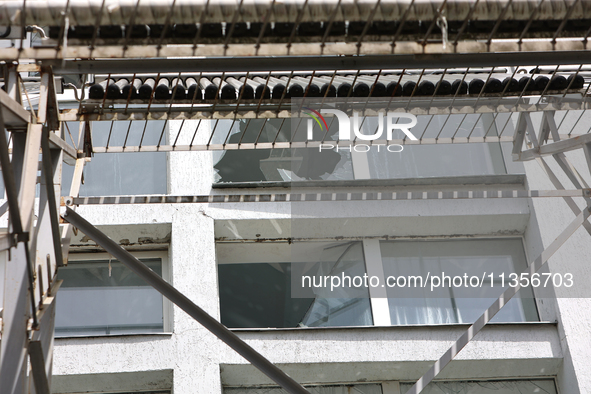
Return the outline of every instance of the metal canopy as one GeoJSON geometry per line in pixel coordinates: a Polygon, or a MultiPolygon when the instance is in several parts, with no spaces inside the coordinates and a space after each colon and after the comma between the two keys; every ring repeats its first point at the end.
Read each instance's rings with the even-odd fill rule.
{"type": "Polygon", "coordinates": [[[264,19],[269,9],[273,11],[273,22],[295,22],[299,18],[299,22],[320,22],[331,18],[335,21],[365,21],[370,17],[375,21],[396,21],[404,17],[410,21],[431,19],[443,12],[449,21],[463,21],[468,17],[483,21],[495,21],[502,17],[506,20],[528,21],[534,12],[535,20],[559,20],[567,17],[571,19],[591,19],[591,6],[588,2],[555,0],[540,2],[524,0],[502,0],[473,2],[464,0],[429,0],[425,1],[403,0],[362,1],[344,0],[311,0],[303,2],[298,0],[285,0],[278,2],[271,0],[224,0],[220,1],[194,0],[142,0],[140,5],[136,0],[62,0],[32,1],[25,5],[24,16],[20,13],[23,8],[21,0],[6,0],[0,7],[0,24],[9,25],[24,17],[25,23],[49,26],[59,24],[63,17],[62,11],[67,10],[66,14],[70,19],[70,26],[85,25],[117,25],[127,23],[132,16],[147,24],[165,24],[169,18],[176,23],[202,22],[204,17],[207,23],[231,22],[235,16],[236,22],[258,22],[264,19]],[[241,11],[236,15],[236,8],[241,11]]]}
{"type": "Polygon", "coordinates": [[[444,116],[443,124],[434,123],[430,129],[440,127],[436,132],[418,134],[419,141],[404,139],[388,141],[376,140],[368,144],[453,144],[514,141],[511,117],[524,113],[546,113],[558,120],[557,135],[563,139],[575,138],[591,131],[585,126],[589,108],[588,91],[591,85],[591,69],[582,63],[578,65],[544,67],[530,66],[477,68],[380,70],[372,72],[336,69],[330,72],[244,73],[225,74],[205,73],[117,74],[95,75],[95,83],[90,87],[88,97],[76,108],[63,110],[60,116],[61,121],[110,121],[111,125],[106,144],[93,142],[93,152],[132,152],[272,149],[317,147],[326,142],[339,146],[349,145],[349,141],[334,141],[328,136],[318,142],[290,138],[291,118],[302,118],[301,107],[346,104],[364,116],[377,116],[379,110],[410,113],[425,117],[444,116]],[[164,143],[164,128],[156,146],[128,139],[133,125],[142,125],[144,131],[148,121],[183,121],[178,136],[168,144],[164,143]],[[250,127],[260,127],[259,121],[281,119],[274,139],[252,138],[250,127]],[[465,133],[449,132],[448,121],[459,118],[461,125],[471,129],[465,133]],[[239,139],[229,140],[230,129],[239,122],[247,122],[239,139]],[[474,133],[477,123],[487,114],[493,116],[483,134],[474,133]],[[211,130],[199,130],[203,119],[213,120],[211,130]],[[112,135],[126,133],[121,143],[110,143],[112,135]],[[177,144],[180,134],[191,137],[190,144],[177,144]],[[118,121],[124,121],[126,132],[112,126],[118,121]],[[567,115],[577,117],[576,122],[564,122],[567,115]],[[193,144],[198,133],[202,142],[193,144]]]}
{"type": "Polygon", "coordinates": [[[538,2],[523,0],[470,1],[460,0],[440,1],[390,0],[378,1],[328,0],[287,1],[261,0],[192,1],[186,0],[89,0],[73,0],[31,1],[24,6],[17,0],[0,3],[0,25],[22,28],[28,25],[49,26],[46,39],[41,45],[31,48],[18,47],[3,50],[2,57],[7,59],[138,58],[149,57],[331,55],[457,53],[481,53],[586,50],[591,8],[588,1],[549,0],[538,2]]]}

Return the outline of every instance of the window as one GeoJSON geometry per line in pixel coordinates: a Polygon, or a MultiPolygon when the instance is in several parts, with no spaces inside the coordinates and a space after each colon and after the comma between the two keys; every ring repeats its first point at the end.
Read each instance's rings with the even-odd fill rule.
{"type": "MultiPolygon", "coordinates": [[[[529,380],[476,381],[462,381],[444,382],[438,381],[432,382],[423,390],[422,394],[516,394],[558,394],[553,379],[531,379],[529,380]]],[[[399,383],[399,392],[397,384],[386,386],[379,383],[369,384],[353,384],[314,386],[306,386],[307,390],[312,394],[401,394],[405,394],[415,382],[399,383]]],[[[284,394],[284,390],[275,387],[253,388],[243,387],[237,388],[227,387],[222,391],[226,394],[284,394]]]]}
{"type": "MultiPolygon", "coordinates": [[[[159,293],[121,263],[103,254],[83,254],[79,255],[70,255],[68,266],[59,269],[58,278],[64,281],[57,296],[56,322],[55,333],[57,337],[157,333],[170,331],[170,303],[159,293]]],[[[167,252],[139,252],[134,254],[144,263],[163,278],[168,279],[167,252]]]]}
{"type": "MultiPolygon", "coordinates": [[[[486,240],[400,241],[380,241],[380,248],[385,276],[409,278],[416,275],[424,278],[436,276],[441,279],[443,275],[451,278],[467,274],[467,277],[477,276],[481,279],[484,272],[486,279],[482,285],[474,288],[469,284],[438,289],[424,288],[417,292],[408,288],[388,287],[389,311],[392,325],[421,324],[472,323],[498,298],[502,291],[499,275],[508,278],[511,273],[524,271],[527,267],[521,239],[484,239],[486,240]],[[493,273],[492,288],[489,275],[493,273]],[[416,299],[413,294],[422,296],[416,299]]],[[[520,322],[538,320],[532,289],[528,287],[523,289],[505,305],[491,321],[496,322],[520,322]]]]}
{"type": "MultiPolygon", "coordinates": [[[[162,391],[136,391],[130,392],[132,391],[118,392],[107,392],[109,393],[103,392],[87,392],[87,394],[171,394],[171,390],[166,390],[162,391]]],[[[57,393],[55,394],[59,394],[61,393],[57,393]]]]}
{"type": "MultiPolygon", "coordinates": [[[[80,187],[80,196],[97,196],[167,194],[167,165],[166,152],[147,152],[135,153],[127,152],[125,153],[96,153],[84,168],[84,183],[80,187]]],[[[140,140],[145,145],[157,145],[161,138],[164,145],[166,137],[166,123],[162,121],[151,121],[145,122],[139,121],[129,122],[117,121],[113,122],[101,121],[94,121],[92,125],[93,146],[129,146],[140,145],[140,140]]],[[[70,191],[71,180],[74,172],[74,167],[64,164],[62,194],[67,195],[70,191]]],[[[66,132],[66,139],[71,142],[68,133],[72,134],[73,139],[77,142],[79,127],[78,122],[69,122],[66,132]]]]}
{"type": "MultiPolygon", "coordinates": [[[[346,149],[318,151],[318,148],[242,150],[232,150],[214,153],[214,167],[217,183],[232,182],[293,181],[322,180],[389,179],[507,174],[500,143],[490,143],[405,145],[402,153],[388,152],[384,147],[378,151],[375,146],[367,152],[351,152],[346,149]]],[[[417,115],[418,122],[411,132],[419,138],[440,139],[496,136],[505,128],[503,135],[511,135],[513,125],[508,114],[501,114],[496,117],[491,114],[478,115],[417,115]]],[[[306,119],[293,118],[289,119],[264,119],[233,121],[217,120],[212,127],[212,144],[299,141],[306,137],[306,119]]],[[[338,124],[333,117],[327,117],[328,133],[316,137],[329,143],[338,138],[338,124]]],[[[361,126],[363,134],[375,134],[378,117],[365,117],[361,126]]]]}
{"type": "MultiPolygon", "coordinates": [[[[351,384],[347,385],[313,386],[307,386],[306,389],[312,394],[382,394],[382,389],[381,384],[351,384]]],[[[267,388],[224,388],[224,394],[283,394],[286,392],[280,388],[265,387],[267,388]]]]}
{"type": "MultiPolygon", "coordinates": [[[[481,381],[432,382],[420,393],[425,394],[458,393],[467,394],[536,394],[540,393],[551,394],[556,394],[557,392],[555,385],[554,380],[550,379],[531,379],[533,380],[481,381]]],[[[414,383],[400,383],[400,393],[405,394],[412,386],[414,383]]]]}
{"type": "Polygon", "coordinates": [[[292,297],[292,269],[303,270],[311,263],[309,275],[324,272],[345,272],[350,275],[363,275],[365,270],[363,260],[361,243],[357,242],[351,247],[342,244],[319,242],[306,242],[295,250],[285,243],[254,245],[232,244],[218,244],[218,274],[222,323],[230,328],[289,327],[357,326],[372,325],[371,310],[367,290],[362,289],[351,296],[344,294],[339,297],[325,298],[317,297],[312,291],[298,298],[292,297]]]}
{"type": "MultiPolygon", "coordinates": [[[[370,239],[361,241],[317,242],[218,242],[217,247],[221,315],[222,323],[232,328],[334,327],[345,326],[473,323],[503,292],[498,276],[522,272],[527,266],[521,238],[504,239],[391,241],[370,239]],[[446,286],[432,290],[429,286],[378,286],[385,283],[387,278],[412,277],[449,276],[477,276],[481,279],[484,272],[488,280],[481,286],[446,286]],[[325,277],[351,278],[354,284],[331,287],[331,280],[320,284],[325,277]],[[368,277],[376,276],[378,285],[355,285],[366,273],[368,277]],[[493,273],[492,287],[489,275],[493,273]]],[[[539,320],[531,288],[523,288],[495,317],[491,322],[522,322],[539,320]]]]}

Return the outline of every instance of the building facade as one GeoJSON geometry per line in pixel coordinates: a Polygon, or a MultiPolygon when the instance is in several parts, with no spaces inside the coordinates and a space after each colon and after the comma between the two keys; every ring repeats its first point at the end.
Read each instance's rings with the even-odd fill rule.
{"type": "Polygon", "coordinates": [[[591,0],[414,1],[292,0],[205,1],[187,0],[51,0],[0,3],[0,154],[3,201],[0,207],[0,393],[75,394],[283,394],[436,394],[590,393],[591,305],[589,289],[591,245],[591,120],[589,106],[591,0]]]}
{"type": "MultiPolygon", "coordinates": [[[[468,259],[472,265],[503,264],[503,257],[511,255],[512,269],[519,272],[552,242],[573,216],[561,198],[532,198],[443,200],[255,202],[127,205],[113,204],[80,206],[78,212],[141,259],[159,259],[162,276],[210,314],[232,328],[244,340],[302,384],[314,386],[321,392],[403,393],[433,363],[489,305],[492,299],[468,294],[455,298],[390,298],[374,288],[347,306],[344,297],[313,301],[290,298],[288,265],[301,255],[319,260],[336,261],[326,250],[350,248],[346,259],[355,262],[351,272],[394,273],[396,263],[412,265],[423,259],[468,259]]],[[[95,332],[59,330],[65,315],[83,313],[74,307],[64,312],[58,300],[53,386],[58,393],[159,391],[181,393],[243,393],[273,392],[274,383],[181,310],[162,300],[158,305],[160,328],[101,332],[124,300],[115,298],[107,308],[103,297],[79,321],[99,325],[95,332]]],[[[432,392],[559,392],[564,393],[587,392],[585,342],[590,334],[584,321],[589,302],[583,298],[557,298],[546,293],[532,299],[532,289],[523,289],[518,299],[482,330],[438,377],[432,392]]],[[[361,179],[326,181],[216,183],[213,152],[166,152],[166,174],[152,172],[143,161],[125,164],[165,187],[167,195],[221,195],[241,193],[375,193],[393,190],[432,192],[442,190],[532,190],[552,188],[538,162],[512,162],[509,143],[502,143],[500,173],[457,175],[451,171],[446,176],[393,179],[361,179]]],[[[575,278],[586,278],[587,234],[581,227],[549,261],[550,273],[572,273],[575,278]]],[[[67,273],[84,259],[104,266],[110,257],[81,233],[72,242],[67,273]]],[[[172,121],[166,126],[167,139],[175,139],[181,127],[213,129],[215,121],[172,121]]],[[[579,169],[586,166],[584,155],[577,150],[568,156],[579,169]]],[[[461,157],[465,166],[482,166],[482,157],[461,157]]],[[[117,171],[116,166],[102,166],[100,171],[117,171]]],[[[416,150],[421,159],[438,162],[416,150]]],[[[121,317],[123,323],[135,323],[134,318],[121,317]]],[[[87,165],[90,185],[93,164],[87,165]]],[[[345,151],[343,161],[352,160],[345,151]]],[[[139,301],[142,295],[128,298],[139,301]]]]}

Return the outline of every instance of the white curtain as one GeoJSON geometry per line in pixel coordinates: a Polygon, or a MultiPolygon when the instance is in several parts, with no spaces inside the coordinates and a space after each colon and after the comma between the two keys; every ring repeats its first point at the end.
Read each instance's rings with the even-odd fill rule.
{"type": "MultiPolygon", "coordinates": [[[[522,271],[526,265],[521,239],[489,239],[485,240],[408,241],[384,241],[380,243],[385,277],[407,278],[411,276],[424,278],[438,276],[477,276],[480,280],[485,272],[488,278],[481,287],[449,286],[431,289],[429,282],[425,288],[420,286],[392,287],[387,288],[392,325],[472,323],[491,305],[504,290],[497,279],[499,274],[505,274],[505,287],[507,289],[509,274],[522,271]],[[494,273],[495,281],[491,287],[489,273],[494,273]]],[[[531,288],[524,288],[494,317],[493,322],[520,322],[537,320],[537,313],[531,288]]]]}

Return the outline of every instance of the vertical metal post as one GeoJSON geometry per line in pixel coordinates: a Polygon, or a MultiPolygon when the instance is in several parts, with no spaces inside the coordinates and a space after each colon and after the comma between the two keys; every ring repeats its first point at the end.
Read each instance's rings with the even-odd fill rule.
{"type": "Polygon", "coordinates": [[[10,260],[7,259],[4,280],[4,300],[2,320],[2,339],[0,343],[0,393],[25,393],[26,356],[28,324],[30,316],[29,296],[27,276],[27,264],[25,250],[26,244],[22,242],[10,250],[10,260]]]}
{"type": "Polygon", "coordinates": [[[40,341],[30,341],[28,348],[32,370],[32,374],[35,386],[35,394],[50,394],[49,386],[45,368],[45,360],[43,352],[42,345],[40,341]]]}
{"type": "MultiPolygon", "coordinates": [[[[27,276],[26,243],[19,243],[15,248],[11,248],[9,253],[1,253],[0,258],[7,258],[4,276],[4,289],[2,319],[2,339],[0,343],[0,393],[24,393],[25,385],[27,334],[29,315],[28,303],[29,299],[27,276]]],[[[0,113],[0,162],[7,195],[10,217],[10,229],[11,235],[20,240],[25,240],[18,198],[18,181],[15,177],[15,172],[20,173],[18,159],[10,161],[5,129],[1,110],[0,113]],[[13,167],[15,160],[17,165],[13,167]]],[[[18,158],[20,154],[18,140],[13,145],[13,157],[18,158]]]]}
{"type": "MultiPolygon", "coordinates": [[[[59,215],[58,208],[53,180],[54,176],[54,169],[57,164],[55,159],[52,159],[52,151],[49,145],[49,130],[45,129],[41,142],[42,150],[43,174],[46,187],[47,202],[49,211],[55,258],[56,263],[60,264],[63,260],[62,252],[61,239],[59,225],[59,215]]],[[[56,152],[59,159],[60,156],[58,152],[56,152]]]]}
{"type": "Polygon", "coordinates": [[[21,93],[20,86],[18,78],[17,65],[15,64],[8,64],[7,67],[8,73],[7,71],[6,91],[9,96],[18,103],[22,105],[21,98],[21,93]]]}

